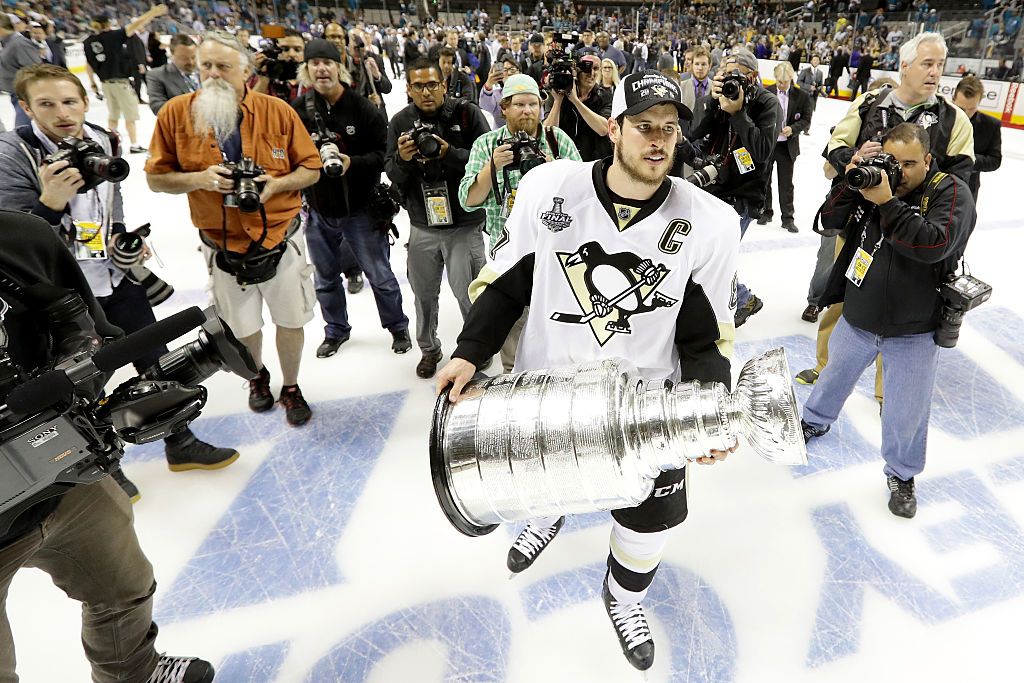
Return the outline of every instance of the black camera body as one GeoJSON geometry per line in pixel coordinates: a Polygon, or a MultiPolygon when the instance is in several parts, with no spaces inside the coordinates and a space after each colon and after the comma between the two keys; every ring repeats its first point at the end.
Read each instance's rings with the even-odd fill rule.
{"type": "Polygon", "coordinates": [[[95,188],[104,181],[119,182],[123,180],[129,175],[130,167],[127,161],[118,157],[106,154],[97,141],[69,136],[62,139],[57,146],[57,150],[43,159],[41,163],[50,164],[62,161],[69,161],[69,167],[79,169],[85,183],[78,191],[79,195],[95,188]]]}
{"type": "Polygon", "coordinates": [[[266,172],[263,168],[255,163],[251,157],[244,157],[238,162],[224,162],[220,165],[230,172],[234,185],[232,193],[224,196],[224,206],[237,208],[241,211],[250,213],[258,211],[262,204],[260,197],[260,184],[255,180],[266,172]]]}
{"type": "Polygon", "coordinates": [[[956,346],[964,314],[987,301],[992,294],[992,287],[971,275],[951,273],[944,279],[939,288],[939,292],[942,302],[939,323],[934,335],[935,344],[944,348],[952,348],[956,346]]]}
{"type": "Polygon", "coordinates": [[[323,171],[328,177],[335,178],[342,176],[344,172],[344,164],[342,158],[342,154],[337,143],[340,138],[336,133],[330,132],[315,132],[311,136],[314,143],[318,149],[323,167],[323,171]]]}
{"type": "Polygon", "coordinates": [[[147,300],[154,307],[167,300],[174,292],[173,287],[155,274],[143,264],[143,252],[145,245],[145,238],[151,234],[150,224],[146,223],[135,230],[117,234],[114,238],[111,253],[111,261],[124,272],[131,281],[143,287],[146,291],[147,300]]]}
{"type": "Polygon", "coordinates": [[[522,175],[547,161],[542,151],[538,140],[524,131],[518,131],[510,137],[498,140],[496,146],[509,144],[513,153],[513,161],[507,168],[520,171],[522,175]]]}
{"type": "Polygon", "coordinates": [[[734,101],[743,99],[745,104],[749,96],[750,90],[750,84],[746,76],[736,69],[726,74],[722,79],[721,92],[724,97],[734,101]]]}
{"type": "Polygon", "coordinates": [[[701,188],[707,187],[715,182],[718,178],[721,172],[724,160],[723,156],[719,154],[710,154],[704,157],[699,157],[695,158],[693,165],[695,169],[685,180],[701,188]]]}
{"type": "MultiPolygon", "coordinates": [[[[550,53],[550,64],[546,70],[544,79],[545,88],[551,91],[565,93],[572,89],[575,83],[576,63],[565,52],[553,49],[550,53]]],[[[588,61],[586,67],[593,67],[588,61]]]]}
{"type": "Polygon", "coordinates": [[[897,160],[891,154],[881,153],[857,164],[857,166],[846,173],[846,179],[849,186],[854,189],[861,190],[880,185],[882,181],[882,169],[887,173],[891,192],[895,192],[902,179],[902,170],[897,160]]]}
{"type": "Polygon", "coordinates": [[[442,146],[441,143],[433,136],[438,135],[438,128],[434,125],[417,119],[409,131],[404,134],[408,136],[414,141],[421,156],[427,159],[434,159],[439,157],[442,146]]]}
{"type": "Polygon", "coordinates": [[[274,40],[266,40],[260,44],[260,52],[266,56],[262,66],[262,72],[270,81],[280,83],[287,82],[296,79],[299,65],[294,62],[280,59],[281,49],[274,40]]]}

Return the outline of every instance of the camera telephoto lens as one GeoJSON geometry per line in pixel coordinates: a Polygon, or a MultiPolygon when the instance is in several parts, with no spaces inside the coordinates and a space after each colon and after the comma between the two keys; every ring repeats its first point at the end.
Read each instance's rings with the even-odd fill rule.
{"type": "Polygon", "coordinates": [[[85,154],[82,158],[82,166],[88,171],[109,182],[119,182],[125,179],[129,175],[130,169],[129,163],[125,160],[120,158],[101,154],[85,154]]]}
{"type": "Polygon", "coordinates": [[[848,171],[846,176],[849,187],[860,190],[880,185],[882,181],[881,169],[875,166],[858,166],[848,171]]]}

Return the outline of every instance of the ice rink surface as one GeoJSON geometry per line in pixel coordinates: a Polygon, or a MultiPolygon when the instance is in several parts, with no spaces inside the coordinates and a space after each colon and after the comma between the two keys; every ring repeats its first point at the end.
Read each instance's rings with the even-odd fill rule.
{"type": "MultiPolygon", "coordinates": [[[[449,526],[433,497],[426,445],[435,385],[414,376],[419,354],[393,355],[368,288],[349,299],[353,336],[332,359],[314,358],[322,333],[320,318],[308,325],[300,384],[315,413],[307,427],[290,428],[281,408],[259,415],[247,411],[245,382],[222,373],[209,381],[210,400],[194,431],[214,444],[236,446],[243,457],[217,472],[169,473],[159,445],[128,448],[124,469],[143,494],[135,508],[137,532],[156,572],[160,651],[205,657],[217,665],[219,683],[608,682],[641,680],[623,658],[599,598],[610,524],[605,513],[574,517],[532,569],[509,582],[504,555],[517,529],[503,527],[487,537],[468,539],[449,526]]],[[[1024,305],[1020,304],[1024,132],[1004,129],[1002,169],[983,175],[978,224],[967,253],[972,272],[995,287],[991,301],[967,315],[958,348],[941,351],[926,470],[918,479],[919,513],[912,521],[890,515],[879,449],[880,428],[869,369],[831,433],[813,444],[808,467],[790,469],[765,463],[744,446],[725,463],[693,469],[689,520],[675,531],[647,603],[658,656],[647,680],[695,683],[816,683],[1009,681],[1024,671],[1020,634],[1024,613],[1024,305]]],[[[813,365],[815,325],[800,320],[818,241],[810,222],[828,187],[819,153],[848,103],[821,101],[796,166],[798,235],[773,225],[752,225],[742,245],[741,274],[765,305],[738,333],[734,371],[749,357],[772,346],[785,346],[793,372],[813,365]]],[[[90,680],[79,638],[80,610],[39,571],[23,569],[12,584],[8,605],[23,682],[66,683],[90,680]]],[[[163,268],[153,266],[177,291],[157,312],[158,317],[206,300],[206,275],[184,196],[154,195],[145,187],[144,155],[129,155],[133,173],[123,184],[128,228],[151,221],[163,268]]],[[[404,267],[408,223],[403,211],[392,259],[410,319],[414,309],[404,267]]],[[[452,351],[462,320],[445,283],[440,330],[446,354],[452,351]]],[[[146,145],[156,119],[144,106],[139,139],[146,145]]],[[[406,103],[402,82],[388,98],[391,115],[406,103]]],[[[104,103],[94,101],[88,119],[106,126],[104,103]]],[[[5,99],[0,111],[8,125],[13,116],[5,99]]],[[[279,384],[276,360],[270,352],[267,363],[279,384]]],[[[811,388],[797,385],[801,402],[811,388]]]]}

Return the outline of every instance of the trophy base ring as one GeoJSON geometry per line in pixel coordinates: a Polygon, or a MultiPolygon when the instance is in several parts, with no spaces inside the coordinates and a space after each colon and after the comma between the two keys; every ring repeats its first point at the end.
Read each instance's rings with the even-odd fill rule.
{"type": "Polygon", "coordinates": [[[495,524],[482,526],[473,523],[463,515],[451,493],[446,472],[443,445],[444,426],[451,403],[448,397],[451,387],[447,387],[436,400],[431,423],[429,450],[431,476],[436,497],[445,515],[454,528],[466,536],[475,537],[486,535],[494,531],[499,525],[495,524]]]}

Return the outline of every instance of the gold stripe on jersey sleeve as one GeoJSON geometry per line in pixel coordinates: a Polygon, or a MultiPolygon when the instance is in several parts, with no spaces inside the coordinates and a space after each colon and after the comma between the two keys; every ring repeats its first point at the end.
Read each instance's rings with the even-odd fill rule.
{"type": "Polygon", "coordinates": [[[486,287],[492,283],[497,279],[499,274],[488,264],[482,268],[477,277],[469,286],[469,295],[471,302],[475,302],[476,300],[486,287]]]}
{"type": "Polygon", "coordinates": [[[715,343],[721,355],[726,359],[731,360],[734,352],[735,328],[735,323],[725,323],[719,322],[718,325],[720,334],[719,338],[715,343]]]}

